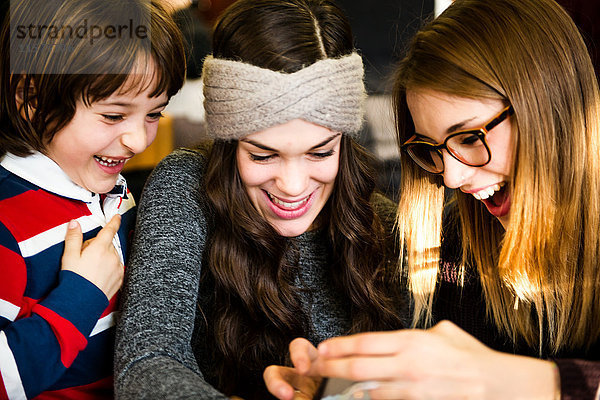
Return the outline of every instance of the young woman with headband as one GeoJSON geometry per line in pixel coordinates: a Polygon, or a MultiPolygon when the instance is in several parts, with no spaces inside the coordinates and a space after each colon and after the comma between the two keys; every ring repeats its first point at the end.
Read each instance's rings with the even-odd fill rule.
{"type": "MultiPolygon", "coordinates": [[[[458,0],[417,34],[396,73],[394,92],[399,141],[403,144],[401,197],[397,225],[406,254],[403,264],[414,303],[413,326],[432,329],[362,334],[323,342],[317,350],[301,339],[292,344],[291,357],[299,373],[377,381],[380,387],[370,392],[371,398],[418,399],[597,399],[600,376],[600,98],[592,63],[577,28],[564,10],[554,0],[458,0]],[[444,200],[445,187],[456,190],[448,205],[444,200]]],[[[282,368],[272,367],[266,375],[271,391],[282,399],[292,398],[293,390],[281,378],[282,368]]]]}
{"type": "Polygon", "coordinates": [[[288,342],[298,336],[307,336],[315,345],[328,337],[367,330],[401,328],[400,296],[389,292],[398,255],[392,232],[396,206],[381,195],[374,194],[374,179],[367,155],[354,141],[361,126],[364,95],[362,59],[353,48],[349,24],[339,9],[329,0],[240,0],[224,12],[213,33],[213,54],[205,60],[203,70],[205,104],[208,132],[215,141],[205,149],[175,151],[156,168],[145,189],[139,209],[132,260],[127,272],[116,350],[116,393],[119,398],[180,398],[213,399],[236,395],[248,399],[268,396],[261,374],[267,365],[286,362],[288,342]]]}

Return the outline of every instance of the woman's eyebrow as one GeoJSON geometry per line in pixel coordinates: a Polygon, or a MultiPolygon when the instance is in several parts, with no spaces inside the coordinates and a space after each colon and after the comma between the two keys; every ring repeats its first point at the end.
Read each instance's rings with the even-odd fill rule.
{"type": "Polygon", "coordinates": [[[470,118],[465,120],[461,122],[455,124],[451,126],[447,129],[446,133],[450,134],[457,131],[461,129],[468,123],[475,119],[476,119],[476,117],[472,117],[470,118]]]}
{"type": "MultiPolygon", "coordinates": [[[[279,151],[270,147],[250,139],[242,139],[240,140],[253,145],[255,145],[254,146],[266,151],[273,152],[277,152],[279,151]]],[[[321,147],[327,144],[337,137],[341,135],[341,133],[336,133],[323,141],[312,147],[308,150],[313,150],[321,147]]]]}
{"type": "Polygon", "coordinates": [[[342,134],[338,132],[326,139],[320,143],[310,148],[310,150],[314,150],[323,146],[324,146],[330,142],[337,137],[341,135],[342,134]]]}
{"type": "Polygon", "coordinates": [[[259,143],[255,141],[248,139],[241,139],[239,140],[253,145],[263,150],[272,152],[276,152],[278,151],[265,145],[259,143]]]}

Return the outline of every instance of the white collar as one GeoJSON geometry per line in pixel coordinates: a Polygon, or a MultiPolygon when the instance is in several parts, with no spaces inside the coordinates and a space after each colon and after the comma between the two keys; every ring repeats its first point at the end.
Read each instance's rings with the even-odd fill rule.
{"type": "MultiPolygon", "coordinates": [[[[29,156],[21,157],[7,153],[0,162],[1,166],[18,176],[36,185],[45,190],[61,196],[82,201],[90,204],[94,199],[95,194],[74,183],[64,171],[50,158],[39,152],[35,152],[29,156]]],[[[117,195],[121,197],[126,194],[126,180],[119,174],[115,188],[120,185],[122,188],[117,195]]]]}

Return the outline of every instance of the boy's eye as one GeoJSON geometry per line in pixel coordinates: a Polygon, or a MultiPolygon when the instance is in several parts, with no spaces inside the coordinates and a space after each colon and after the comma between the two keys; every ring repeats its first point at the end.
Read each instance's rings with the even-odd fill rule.
{"type": "Polygon", "coordinates": [[[310,153],[311,156],[319,158],[326,158],[331,156],[334,154],[334,150],[332,148],[331,150],[324,152],[316,152],[310,153]]]}
{"type": "Polygon", "coordinates": [[[249,153],[250,159],[253,161],[266,161],[275,156],[273,155],[264,155],[264,156],[251,153],[249,153]]]}
{"type": "Polygon", "coordinates": [[[122,115],[110,114],[102,114],[102,117],[111,122],[117,122],[123,120],[123,116],[122,115]]]}
{"type": "Polygon", "coordinates": [[[148,118],[152,120],[158,120],[165,116],[161,113],[163,112],[157,112],[155,113],[151,113],[147,114],[148,118]]]}

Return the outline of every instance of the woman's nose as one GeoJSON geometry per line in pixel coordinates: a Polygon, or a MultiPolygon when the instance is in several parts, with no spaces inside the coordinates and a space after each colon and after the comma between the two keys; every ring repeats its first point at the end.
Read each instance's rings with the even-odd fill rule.
{"type": "Polygon", "coordinates": [[[295,162],[285,162],[281,169],[277,181],[277,185],[282,194],[292,197],[303,195],[306,189],[308,180],[308,174],[306,169],[301,163],[295,162]]]}
{"type": "Polygon", "coordinates": [[[449,188],[454,189],[458,188],[464,184],[475,172],[477,167],[469,166],[461,162],[450,155],[447,150],[442,150],[444,166],[443,178],[444,180],[444,185],[449,188]]]}

